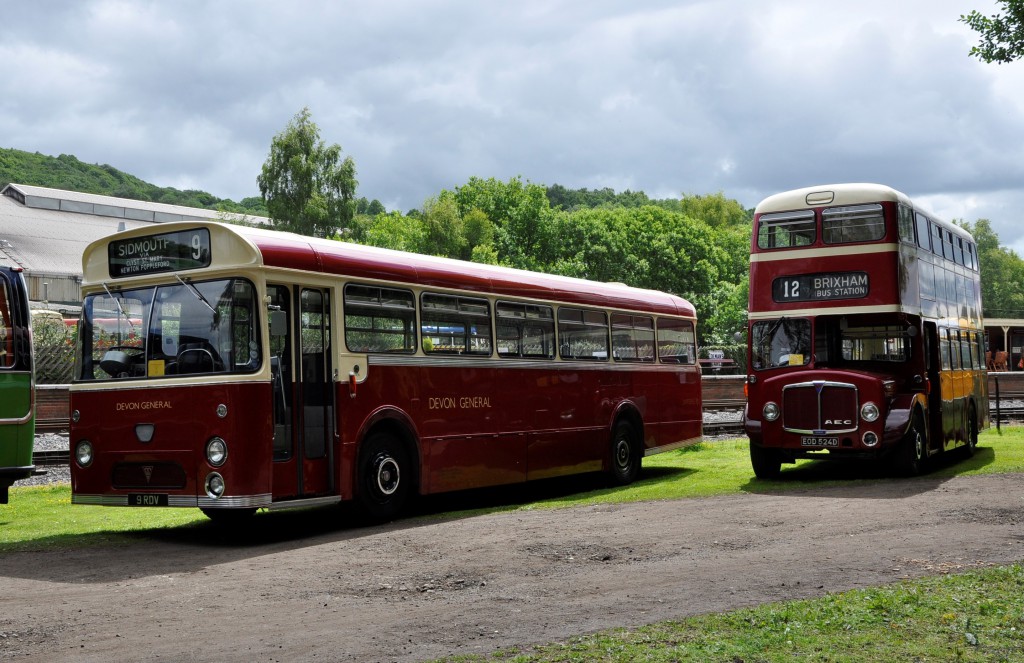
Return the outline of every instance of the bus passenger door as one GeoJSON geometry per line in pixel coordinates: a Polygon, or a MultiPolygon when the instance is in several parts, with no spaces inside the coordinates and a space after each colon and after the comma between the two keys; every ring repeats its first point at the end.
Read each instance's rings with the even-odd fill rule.
{"type": "Polygon", "coordinates": [[[313,496],[327,494],[335,490],[335,480],[332,470],[334,454],[334,395],[330,354],[330,293],[326,290],[295,286],[267,285],[273,315],[279,315],[283,320],[278,330],[271,328],[271,354],[274,437],[273,499],[313,496]]]}
{"type": "Polygon", "coordinates": [[[927,378],[929,386],[928,399],[928,410],[929,448],[934,444],[941,448],[943,436],[943,405],[942,401],[943,393],[940,344],[938,330],[935,323],[927,321],[924,325],[925,355],[927,378]]]}

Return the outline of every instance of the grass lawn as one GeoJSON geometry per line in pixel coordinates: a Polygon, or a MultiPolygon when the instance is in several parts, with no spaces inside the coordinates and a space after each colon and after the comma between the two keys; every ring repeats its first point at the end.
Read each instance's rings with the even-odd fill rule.
{"type": "MultiPolygon", "coordinates": [[[[752,491],[784,491],[839,484],[877,481],[891,477],[884,464],[848,463],[803,460],[794,465],[785,465],[779,481],[756,480],[750,467],[746,440],[737,439],[713,442],[646,458],[641,479],[626,487],[607,488],[602,477],[593,475],[561,478],[527,484],[428,497],[417,504],[410,516],[438,518],[466,517],[490,512],[653,500],[692,498],[752,491]],[[478,506],[465,511],[467,501],[478,506]]],[[[126,544],[134,532],[180,527],[213,527],[206,517],[196,509],[144,509],[70,505],[70,486],[59,484],[50,486],[11,488],[9,505],[0,506],[0,553],[20,549],[62,548],[109,543],[119,538],[126,544]]],[[[1024,428],[1003,428],[1002,435],[993,429],[981,433],[979,449],[973,458],[961,460],[959,455],[936,462],[927,476],[934,477],[988,473],[1024,473],[1024,428]]],[[[296,531],[323,518],[301,516],[304,512],[258,513],[257,519],[274,519],[296,531]]],[[[345,525],[344,517],[329,518],[337,528],[345,525]]]]}
{"type": "MultiPolygon", "coordinates": [[[[452,657],[447,661],[719,661],[737,663],[780,661],[1024,661],[1024,566],[1015,565],[903,582],[889,586],[831,594],[818,599],[768,604],[754,608],[654,624],[638,629],[608,631],[524,650],[499,651],[484,657],[452,657]]],[[[780,481],[763,481],[752,477],[746,440],[725,440],[646,458],[641,480],[628,487],[607,488],[600,477],[584,476],[425,498],[418,503],[411,518],[461,518],[491,512],[634,501],[695,498],[744,492],[787,491],[838,484],[853,485],[887,479],[890,475],[882,464],[845,464],[826,461],[801,461],[794,466],[785,465],[780,481]],[[455,510],[469,502],[478,506],[472,510],[455,510]]],[[[59,549],[134,541],[136,533],[181,528],[215,532],[215,527],[196,509],[142,509],[71,506],[68,485],[12,488],[10,504],[0,507],[0,554],[20,550],[59,549]]],[[[1024,473],[1024,428],[1004,428],[1001,435],[993,429],[982,433],[978,452],[971,459],[949,458],[934,463],[926,478],[993,473],[1024,473]]],[[[286,536],[297,538],[348,526],[343,518],[320,510],[258,514],[264,521],[261,531],[284,531],[286,536]]]]}
{"type": "Polygon", "coordinates": [[[610,630],[575,638],[567,642],[500,651],[487,656],[453,656],[444,661],[501,661],[520,663],[606,661],[697,662],[747,663],[803,661],[826,662],[1015,662],[1024,660],[1024,566],[1016,565],[947,576],[937,576],[875,588],[830,594],[818,599],[766,604],[759,607],[652,624],[641,628],[610,630]]]}

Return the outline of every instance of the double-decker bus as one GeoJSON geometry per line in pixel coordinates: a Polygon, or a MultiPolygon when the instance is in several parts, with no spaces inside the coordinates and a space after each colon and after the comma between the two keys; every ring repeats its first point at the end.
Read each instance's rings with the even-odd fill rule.
{"type": "Polygon", "coordinates": [[[392,518],[412,496],[602,470],[620,485],[635,480],[644,456],[699,442],[702,430],[700,372],[696,360],[694,307],[684,299],[659,292],[393,251],[266,230],[213,223],[180,222],[122,232],[91,244],[84,253],[83,312],[79,326],[76,376],[71,386],[72,501],[76,504],[199,507],[211,518],[236,519],[260,508],[277,509],[353,500],[374,519],[392,518]]]}
{"type": "Polygon", "coordinates": [[[750,280],[746,425],[754,473],[761,478],[778,477],[782,464],[801,458],[874,458],[887,455],[907,474],[920,473],[928,458],[959,446],[973,454],[979,430],[989,425],[978,258],[973,238],[960,227],[934,217],[893,188],[871,184],[836,184],[799,189],[770,196],[755,208],[750,280]]]}
{"type": "Polygon", "coordinates": [[[30,477],[35,469],[32,463],[34,439],[34,381],[30,310],[27,290],[21,268],[0,265],[0,504],[8,503],[10,486],[18,480],[30,477]]]}

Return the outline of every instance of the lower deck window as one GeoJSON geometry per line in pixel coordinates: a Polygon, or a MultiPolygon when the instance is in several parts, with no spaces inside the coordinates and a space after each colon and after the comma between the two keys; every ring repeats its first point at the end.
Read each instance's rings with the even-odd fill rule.
{"type": "Polygon", "coordinates": [[[361,353],[414,353],[416,345],[415,316],[415,301],[412,291],[351,284],[344,290],[345,336],[346,345],[349,351],[361,353]]]}

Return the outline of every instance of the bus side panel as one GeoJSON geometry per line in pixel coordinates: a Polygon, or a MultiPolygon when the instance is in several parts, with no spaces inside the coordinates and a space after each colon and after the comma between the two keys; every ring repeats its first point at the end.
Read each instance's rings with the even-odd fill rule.
{"type": "Polygon", "coordinates": [[[628,392],[628,374],[621,371],[609,371],[605,365],[597,370],[575,370],[562,363],[558,372],[545,372],[533,380],[532,404],[524,414],[533,418],[527,451],[528,480],[601,470],[604,450],[608,447],[608,421],[613,408],[628,392]]]}
{"type": "Polygon", "coordinates": [[[633,374],[633,392],[637,403],[645,403],[644,416],[644,449],[649,450],[690,442],[699,442],[702,435],[702,399],[700,370],[695,366],[686,366],[670,371],[638,371],[633,374]],[[652,417],[650,413],[662,413],[659,418],[652,417]]]}
{"type": "Polygon", "coordinates": [[[32,383],[30,374],[20,373],[0,373],[0,490],[0,498],[5,494],[3,487],[9,483],[30,476],[31,472],[34,440],[34,417],[31,403],[32,383]]]}

